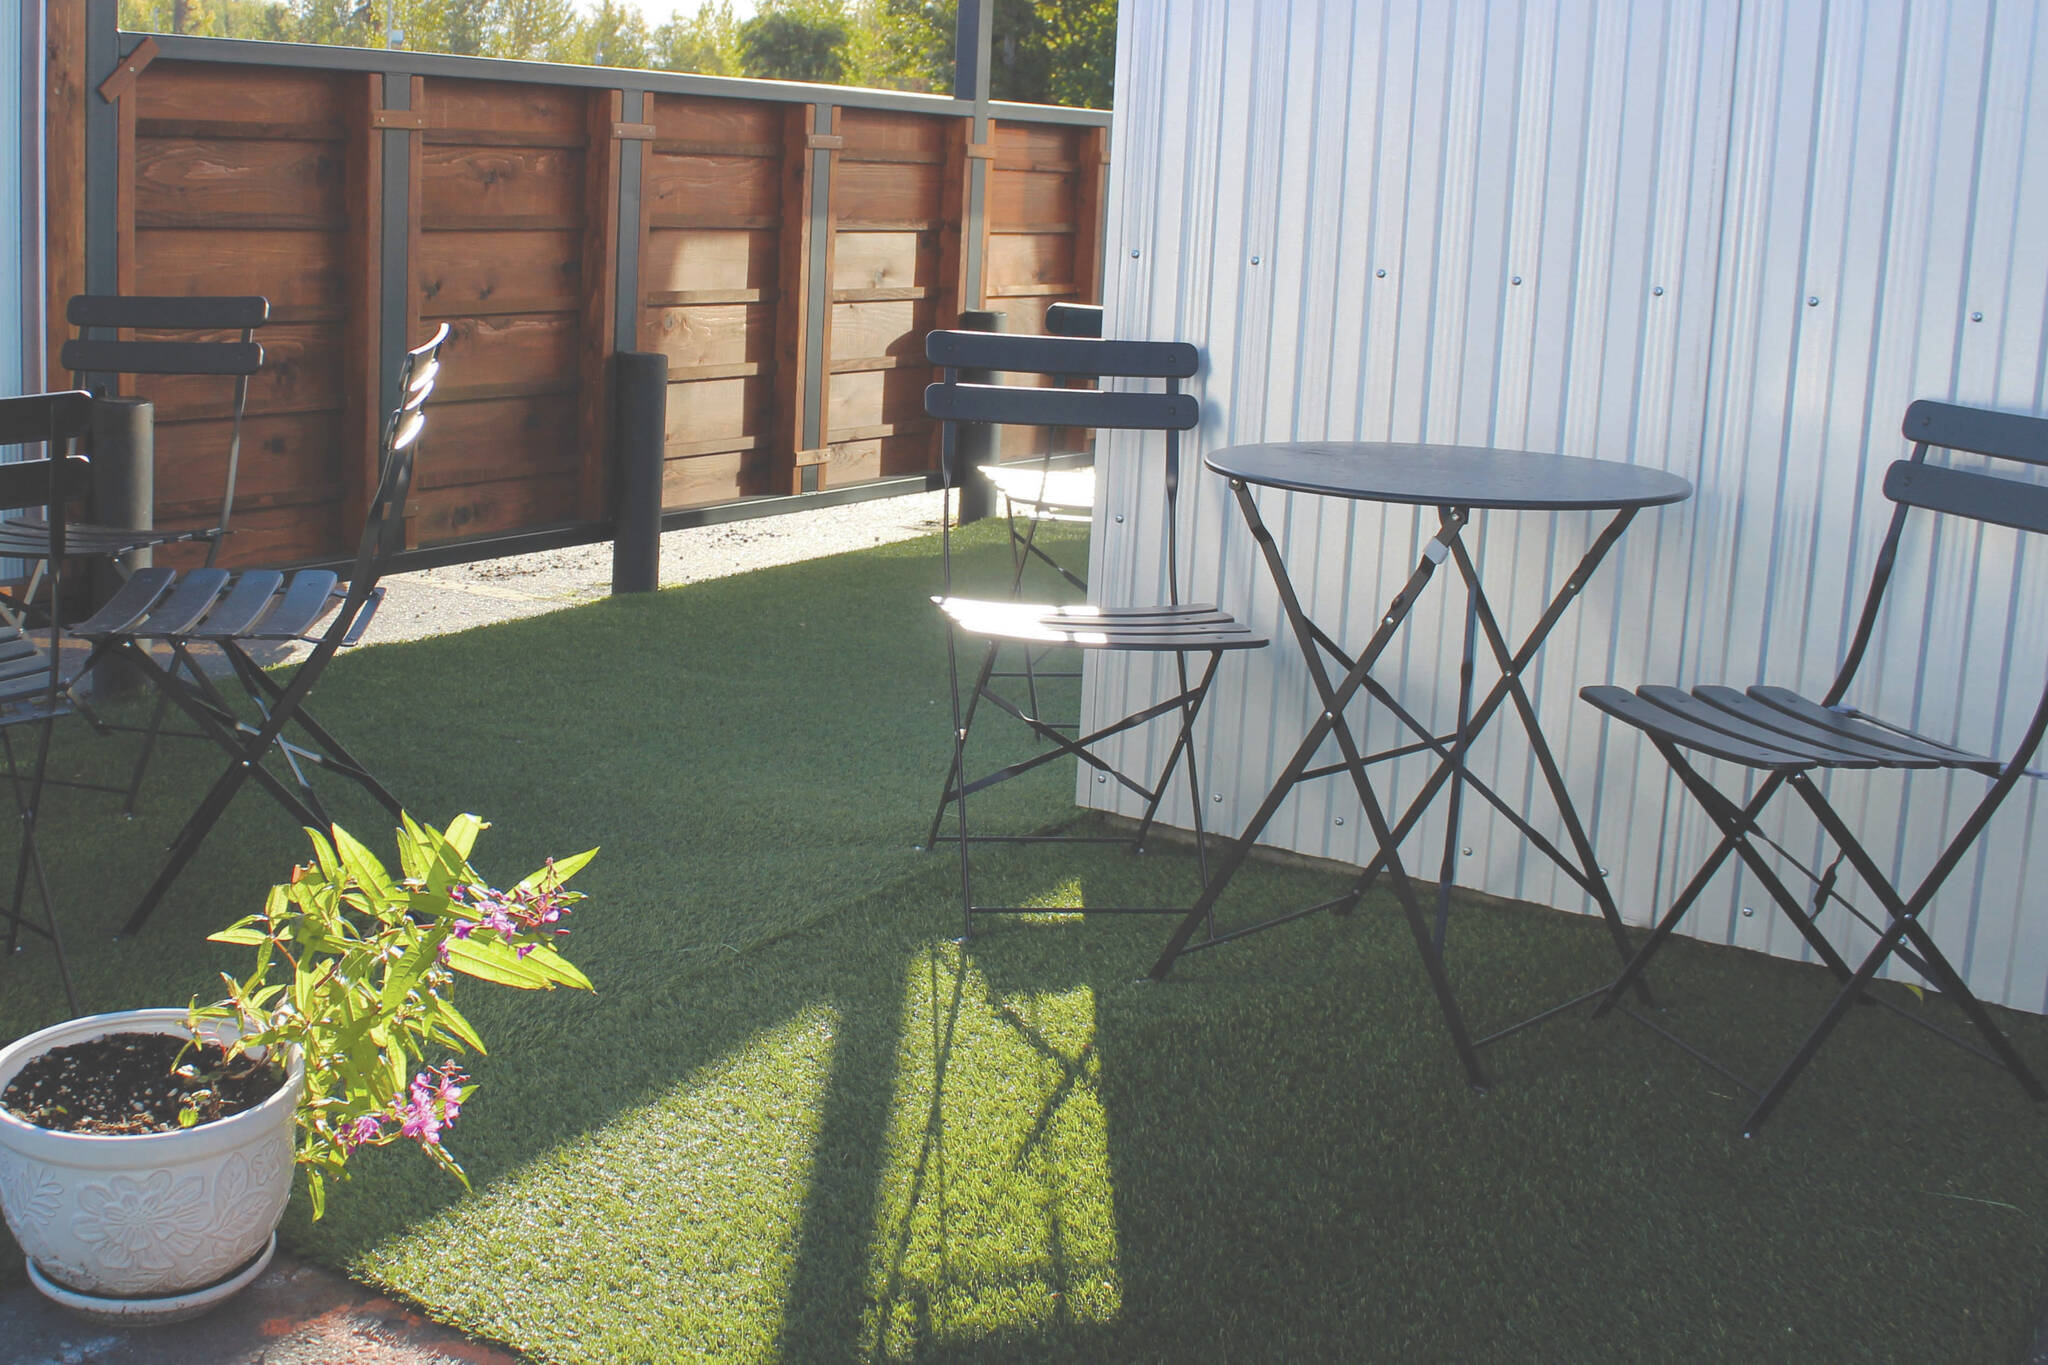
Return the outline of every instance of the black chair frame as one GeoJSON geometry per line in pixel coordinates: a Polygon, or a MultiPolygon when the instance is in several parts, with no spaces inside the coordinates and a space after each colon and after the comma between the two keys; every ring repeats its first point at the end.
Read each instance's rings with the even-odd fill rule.
{"type": "Polygon", "coordinates": [[[1832,684],[1817,702],[1778,687],[1640,687],[1633,693],[1611,685],[1582,689],[1581,697],[1615,719],[1643,731],[1720,832],[1720,840],[1601,999],[1596,1016],[1616,1007],[1730,856],[1737,854],[1840,985],[1833,1002],[1768,1087],[1758,1089],[1644,1017],[1625,1010],[1758,1096],[1743,1129],[1752,1134],[1766,1121],[1853,1003],[1879,1004],[2011,1072],[2030,1099],[2048,1098],[2039,1080],[1921,923],[1923,914],[2023,776],[2048,730],[2048,677],[2032,718],[2007,758],[1971,753],[1843,703],[1868,654],[1910,512],[1918,509],[2024,531],[2048,533],[2048,486],[1983,470],[1928,463],[1932,447],[2048,468],[2048,420],[1922,400],[1908,408],[1903,430],[1914,452],[1889,468],[1882,488],[1895,506],[1854,634],[1832,684]],[[1815,781],[1814,773],[1841,769],[1976,772],[1990,784],[1916,883],[1897,886],[1815,781]],[[1959,1008],[1982,1042],[1981,1047],[1867,991],[1879,971],[1894,958],[1910,967],[1959,1008]],[[1759,828],[1763,810],[1788,787],[1812,814],[1838,854],[1826,869],[1808,868],[1759,828]],[[1820,915],[1830,905],[1843,906],[1878,938],[1854,968],[1821,927],[1820,915]],[[1764,774],[1741,801],[1714,788],[1687,753],[1708,755],[1764,774]],[[1884,919],[1872,919],[1836,889],[1844,861],[1882,907],[1884,919]],[[1759,844],[1772,849],[1814,883],[1812,899],[1803,901],[1786,884],[1759,844]]]}
{"type": "Polygon", "coordinates": [[[362,638],[382,597],[381,574],[403,545],[405,514],[427,402],[439,372],[438,353],[450,332],[444,324],[432,339],[407,353],[400,375],[401,401],[384,425],[379,458],[379,479],[347,578],[325,569],[224,571],[210,566],[180,574],[156,567],[137,572],[109,603],[73,633],[94,643],[87,668],[107,656],[119,657],[142,673],[232,759],[171,844],[167,862],[120,932],[137,933],[243,784],[253,779],[302,825],[325,827],[331,822],[308,777],[308,768],[335,773],[356,783],[395,817],[401,804],[305,706],[307,697],[335,654],[362,638]],[[249,721],[200,670],[188,651],[203,643],[222,650],[256,718],[249,721]],[[250,647],[294,641],[314,646],[286,683],[279,683],[249,654],[250,647]],[[161,664],[151,654],[151,643],[168,644],[172,659],[161,664]],[[273,753],[282,760],[290,780],[264,765],[273,753]]]}
{"type": "MultiPolygon", "coordinates": [[[[1207,881],[1206,836],[1193,738],[1194,724],[1225,654],[1268,642],[1211,604],[1180,602],[1178,551],[1179,434],[1199,422],[1199,404],[1178,386],[1199,368],[1199,352],[1188,344],[940,331],[927,337],[927,354],[942,376],[926,390],[926,412],[942,422],[942,474],[946,505],[942,538],[943,595],[933,599],[945,618],[954,741],[952,759],[924,847],[955,842],[959,851],[964,933],[971,935],[977,915],[1047,914],[1044,907],[980,904],[975,900],[971,852],[979,844],[1114,844],[1142,851],[1175,773],[1185,764],[1200,877],[1207,881]],[[1110,607],[1032,604],[1010,598],[979,600],[954,596],[951,506],[959,422],[1153,431],[1163,433],[1167,602],[1161,605],[1110,607]],[[1080,736],[1038,714],[1035,695],[1021,703],[1003,693],[998,661],[1005,648],[1039,649],[1064,643],[1086,650],[1173,655],[1177,688],[1169,695],[1080,736]],[[1064,757],[1071,757],[1144,800],[1143,814],[1129,835],[977,833],[968,822],[969,797],[1064,757]],[[1033,755],[971,778],[968,772],[969,738],[984,703],[1014,719],[1043,746],[1033,755]],[[1122,771],[1092,751],[1105,740],[1166,716],[1178,722],[1168,756],[1154,777],[1122,771]],[[1075,378],[1164,380],[1164,392],[962,383],[962,370],[1075,378]],[[984,641],[983,655],[970,685],[963,687],[962,636],[984,641]],[[944,829],[947,810],[955,816],[950,834],[944,829]]],[[[1185,914],[1183,906],[1090,906],[1088,914],[1185,914]]]]}
{"type": "MultiPolygon", "coordinates": [[[[18,952],[23,931],[45,938],[53,948],[70,1011],[80,1013],[38,835],[43,791],[49,783],[49,757],[55,721],[69,713],[61,671],[61,633],[54,627],[46,646],[18,623],[0,624],[0,755],[5,757],[21,829],[7,933],[8,953],[18,952]],[[39,726],[33,760],[25,774],[8,732],[19,723],[39,726]],[[43,924],[28,917],[26,899],[31,878],[44,908],[43,924]]],[[[91,491],[90,462],[72,451],[90,429],[92,396],[82,390],[0,399],[0,446],[45,445],[45,456],[0,464],[0,509],[40,508],[47,527],[53,589],[57,587],[68,542],[67,504],[91,491]]]]}

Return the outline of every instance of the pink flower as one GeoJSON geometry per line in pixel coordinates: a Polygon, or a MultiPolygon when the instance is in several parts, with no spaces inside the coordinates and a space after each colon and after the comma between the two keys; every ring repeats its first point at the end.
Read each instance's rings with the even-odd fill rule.
{"type": "Polygon", "coordinates": [[[362,1144],[382,1137],[384,1116],[377,1114],[367,1114],[360,1117],[344,1131],[340,1139],[345,1150],[353,1150],[362,1144]]]}

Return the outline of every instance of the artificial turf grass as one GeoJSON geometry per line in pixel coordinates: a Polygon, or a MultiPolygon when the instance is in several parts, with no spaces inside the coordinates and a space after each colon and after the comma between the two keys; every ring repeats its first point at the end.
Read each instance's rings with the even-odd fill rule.
{"type": "MultiPolygon", "coordinates": [[[[466,991],[463,1004],[495,1049],[451,1143],[478,1182],[471,1197],[408,1152],[373,1152],[316,1227],[293,1205],[287,1242],[542,1359],[2017,1359],[2042,1265],[2040,1113],[2003,1077],[1876,1010],[1857,1010],[1761,1139],[1734,1136],[1746,1106],[1714,1075],[1627,1022],[1565,1018],[1489,1050],[1493,1093],[1467,1092],[1403,927],[1382,896],[1348,919],[1323,916],[1183,962],[1167,984],[1143,983],[1165,920],[999,922],[961,949],[952,856],[916,854],[946,754],[942,648],[928,605],[930,546],[911,544],[344,658],[314,704],[427,819],[470,807],[497,821],[479,860],[499,873],[601,841],[569,952],[598,981],[597,997],[466,991]]],[[[181,745],[134,826],[76,806],[49,833],[89,1007],[163,1003],[204,992],[228,953],[202,935],[244,911],[302,847],[267,800],[245,796],[140,940],[104,944],[184,810],[169,793],[220,764],[181,745]]],[[[1656,977],[1673,1026],[1761,1078],[1825,1002],[1818,970],[1678,942],[1656,977]]],[[[1548,912],[1478,905],[1454,919],[1451,967],[1480,1032],[1590,985],[1612,962],[1599,924],[1548,912]]],[[[1165,848],[1145,860],[1097,849],[1043,871],[1029,850],[995,859],[1001,880],[1027,891],[1142,902],[1185,890],[1188,858],[1165,848]]],[[[1254,865],[1225,901],[1236,920],[1328,895],[1326,876],[1254,865]]],[[[10,1034],[59,1017],[48,961],[37,951],[11,967],[0,1016],[10,1034]]],[[[1070,787],[1062,777],[977,809],[1039,821],[1062,817],[1070,787]]],[[[2030,1059],[2048,1052],[2041,1021],[2001,1013],[2030,1059]]],[[[67,735],[67,761],[104,759],[67,735]]]]}

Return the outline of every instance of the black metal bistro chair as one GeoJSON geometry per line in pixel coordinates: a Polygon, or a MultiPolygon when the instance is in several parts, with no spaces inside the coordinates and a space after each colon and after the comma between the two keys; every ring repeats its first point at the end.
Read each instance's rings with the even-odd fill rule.
{"type": "MultiPolygon", "coordinates": [[[[1197,425],[1200,406],[1178,384],[1198,369],[1199,353],[1189,344],[941,331],[927,337],[927,355],[943,377],[926,389],[926,411],[942,422],[947,528],[942,535],[943,595],[934,599],[946,620],[954,740],[952,760],[925,847],[955,841],[960,855],[964,931],[971,935],[976,915],[1044,913],[1043,907],[981,904],[974,895],[972,850],[980,843],[1122,844],[1141,849],[1177,770],[1184,767],[1201,874],[1206,882],[1205,834],[1192,736],[1195,719],[1226,653],[1263,646],[1267,641],[1214,605],[1180,602],[1177,529],[1180,433],[1197,425]],[[958,425],[965,422],[1162,432],[1168,599],[1165,604],[1120,606],[1034,604],[1010,598],[970,599],[954,595],[950,516],[958,425]],[[1038,715],[1034,702],[1008,697],[998,661],[1005,649],[1031,650],[1055,643],[1098,653],[1171,654],[1177,686],[1172,694],[1077,737],[1038,715]],[[969,798],[1064,756],[1071,756],[1144,800],[1142,817],[1130,836],[975,834],[969,820],[969,798]],[[984,705],[1015,719],[1041,747],[1031,756],[973,776],[969,773],[970,737],[984,705]],[[1152,721],[1169,721],[1174,737],[1156,773],[1129,773],[1096,754],[1096,745],[1152,721]],[[1164,379],[1164,393],[962,383],[961,370],[987,370],[1049,378],[1164,379]],[[962,674],[962,639],[982,642],[982,656],[972,675],[962,674]]],[[[1186,907],[1089,906],[1087,913],[1185,913],[1186,907]]]]}
{"type": "MultiPolygon", "coordinates": [[[[232,514],[249,380],[263,363],[263,350],[253,333],[269,319],[269,303],[264,297],[163,297],[78,295],[69,300],[66,317],[80,332],[59,354],[77,386],[104,397],[122,375],[218,380],[228,426],[219,514],[211,524],[174,529],[143,529],[82,522],[70,524],[66,545],[69,554],[123,559],[142,549],[183,542],[205,541],[207,565],[215,563],[232,514]],[[181,338],[121,336],[137,330],[181,338]],[[218,335],[239,332],[239,339],[218,335]]],[[[23,601],[32,601],[52,548],[48,517],[36,513],[0,521],[0,555],[28,560],[34,565],[23,601]]]]}
{"type": "Polygon", "coordinates": [[[336,652],[360,640],[382,598],[381,574],[403,542],[405,507],[415,469],[424,408],[439,373],[438,352],[450,332],[445,323],[429,341],[408,353],[401,369],[400,403],[383,427],[378,480],[351,571],[345,578],[325,569],[227,571],[207,566],[182,573],[154,567],[136,572],[109,603],[73,633],[94,643],[86,667],[106,656],[119,656],[142,673],[229,755],[232,763],[204,796],[172,845],[166,864],[121,931],[130,935],[140,928],[242,785],[254,779],[302,825],[324,827],[331,823],[307,776],[309,768],[331,771],[354,781],[396,817],[402,806],[304,706],[308,695],[336,652]],[[250,720],[193,662],[189,650],[204,643],[221,649],[256,718],[250,720]],[[251,646],[309,642],[313,651],[281,685],[250,656],[251,646]],[[150,651],[153,643],[169,646],[170,662],[160,664],[150,651]],[[282,761],[284,776],[265,765],[273,757],[282,761]]]}
{"type": "MultiPolygon", "coordinates": [[[[2048,420],[1922,400],[1907,409],[1903,434],[1916,445],[1910,457],[1889,467],[1883,492],[1896,504],[1857,627],[1833,683],[1817,701],[1780,687],[1640,687],[1633,693],[1611,686],[1587,687],[1580,695],[1610,716],[1643,731],[1721,833],[1720,840],[1600,1002],[1596,1015],[1617,1005],[1732,853],[1742,860],[1841,986],[1832,1003],[1768,1088],[1759,1090],[1730,1075],[1759,1097],[1744,1125],[1747,1134],[1764,1123],[1851,1005],[1861,1000],[1890,1004],[1866,988],[1889,960],[1902,961],[1957,1005],[1982,1040],[1982,1049],[1908,1011],[1898,1013],[2010,1071],[2031,1099],[2048,1098],[2040,1082],[1922,925],[1923,913],[2023,775],[2048,728],[2048,681],[2033,716],[2008,757],[1972,753],[1844,704],[1872,640],[1910,510],[1919,509],[2025,531],[2048,532],[2048,486],[1983,470],[1928,462],[1931,448],[2048,467],[2048,420]],[[1898,886],[1824,793],[1816,775],[1838,770],[1891,770],[1973,772],[1987,781],[1983,794],[1916,882],[1898,886]],[[1811,812],[1838,854],[1825,870],[1809,869],[1764,833],[1758,821],[1769,802],[1788,787],[1811,812]],[[1856,966],[1823,930],[1821,913],[1840,904],[1877,938],[1856,966]],[[1694,766],[1701,754],[1762,774],[1746,797],[1722,793],[1694,766]],[[1856,908],[1835,888],[1844,861],[1884,911],[1879,918],[1856,908]],[[1769,846],[1815,884],[1810,902],[1794,895],[1759,845],[1769,846]]],[[[2006,667],[1994,649],[1989,667],[2006,667]]]]}
{"type": "MultiPolygon", "coordinates": [[[[45,642],[16,623],[0,625],[0,754],[5,756],[19,821],[20,837],[7,930],[8,952],[17,950],[23,930],[44,937],[53,947],[69,1008],[75,1015],[80,1010],[65,956],[57,915],[38,841],[38,824],[55,720],[69,712],[61,677],[58,627],[45,642]],[[9,734],[24,723],[38,726],[32,762],[18,755],[9,734]],[[26,899],[31,879],[44,911],[41,924],[28,917],[26,899]]],[[[44,444],[45,456],[0,464],[0,510],[35,508],[48,531],[52,585],[56,589],[68,543],[67,504],[90,493],[91,472],[88,460],[71,452],[90,430],[91,396],[83,390],[0,399],[0,446],[44,444]]]]}

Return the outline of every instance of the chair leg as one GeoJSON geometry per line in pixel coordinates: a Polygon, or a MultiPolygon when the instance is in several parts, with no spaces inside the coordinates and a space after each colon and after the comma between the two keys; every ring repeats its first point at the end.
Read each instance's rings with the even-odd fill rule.
{"type": "Polygon", "coordinates": [[[82,1013],[68,964],[54,901],[37,839],[37,825],[51,736],[57,716],[43,718],[35,772],[25,793],[11,742],[5,730],[0,728],[0,748],[4,753],[17,805],[21,833],[8,936],[8,954],[18,951],[19,930],[25,922],[28,873],[33,872],[44,911],[47,935],[52,945],[68,1007],[74,1017],[82,1013]]]}
{"type": "Polygon", "coordinates": [[[120,931],[118,937],[128,937],[138,932],[196,852],[206,836],[254,769],[254,761],[245,758],[232,764],[218,779],[170,846],[167,861],[120,931]]]}

